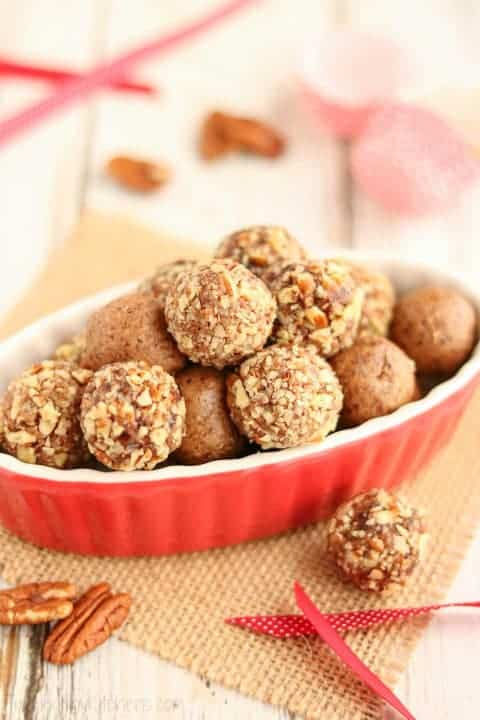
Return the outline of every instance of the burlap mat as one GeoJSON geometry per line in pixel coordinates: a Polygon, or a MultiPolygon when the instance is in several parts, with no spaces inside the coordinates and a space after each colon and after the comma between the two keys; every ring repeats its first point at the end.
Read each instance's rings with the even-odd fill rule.
{"type": "MultiPolygon", "coordinates": [[[[134,598],[134,608],[127,626],[121,631],[122,638],[210,679],[269,703],[279,705],[302,716],[327,720],[377,720],[383,715],[380,705],[321,642],[313,639],[280,641],[258,636],[224,625],[222,620],[229,615],[294,612],[292,581],[298,579],[324,611],[373,607],[380,602],[344,586],[337,579],[323,557],[324,526],[320,524],[276,538],[223,550],[164,558],[124,559],[89,558],[48,552],[26,544],[0,531],[0,561],[5,579],[10,583],[36,579],[71,579],[83,587],[95,581],[109,580],[117,590],[129,591],[134,598]]],[[[478,392],[458,429],[455,438],[425,473],[404,490],[415,504],[427,508],[432,537],[427,557],[406,588],[382,605],[416,605],[441,600],[454,577],[480,517],[478,426],[480,396],[478,392]]],[[[161,260],[192,252],[171,239],[159,237],[124,220],[88,214],[68,246],[54,254],[43,276],[3,326],[9,330],[86,292],[142,273],[161,260]]],[[[405,666],[427,620],[418,619],[349,634],[348,641],[361,658],[387,682],[393,683],[405,666]]]]}

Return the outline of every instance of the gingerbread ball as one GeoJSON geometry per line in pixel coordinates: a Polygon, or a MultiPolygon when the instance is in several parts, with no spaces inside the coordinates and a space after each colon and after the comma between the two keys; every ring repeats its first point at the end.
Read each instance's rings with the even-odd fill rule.
{"type": "Polygon", "coordinates": [[[159,266],[156,270],[154,274],[144,280],[139,286],[138,290],[141,292],[151,292],[155,297],[160,307],[164,310],[166,298],[169,289],[175,282],[180,273],[186,270],[190,270],[195,267],[198,263],[193,260],[182,259],[159,266]]]}
{"type": "Polygon", "coordinates": [[[263,347],[271,333],[276,310],[276,305],[271,293],[262,281],[241,264],[229,259],[222,259],[199,265],[190,271],[183,272],[167,295],[165,311],[168,327],[179,347],[192,361],[219,369],[229,365],[234,365],[263,347]]]}
{"type": "Polygon", "coordinates": [[[57,347],[54,352],[52,359],[69,362],[76,364],[81,364],[86,347],[86,337],[85,332],[81,332],[57,347]]]}
{"type": "Polygon", "coordinates": [[[170,453],[180,446],[185,430],[185,404],[174,378],[159,366],[151,366],[141,360],[108,364],[95,373],[86,388],[81,405],[81,426],[90,451],[102,464],[114,470],[130,471],[128,470],[152,469],[167,458],[170,453]]]}
{"type": "Polygon", "coordinates": [[[284,228],[276,226],[253,226],[238,231],[226,237],[220,244],[215,253],[216,258],[230,258],[242,264],[255,274],[265,280],[265,274],[269,272],[272,266],[286,260],[293,262],[306,258],[305,252],[299,243],[284,228]]]}
{"type": "Polygon", "coordinates": [[[313,348],[296,345],[286,346],[276,344],[266,348],[243,362],[237,370],[227,378],[227,400],[233,420],[241,432],[263,449],[296,447],[303,444],[321,440],[335,429],[342,404],[342,393],[340,385],[330,366],[313,348]]]}
{"type": "Polygon", "coordinates": [[[391,328],[391,337],[415,362],[420,373],[452,374],[466,361],[473,349],[477,335],[477,320],[475,308],[466,298],[454,289],[438,286],[427,286],[412,291],[404,295],[396,305],[391,328]]]}
{"type": "Polygon", "coordinates": [[[324,357],[331,357],[343,349],[352,345],[356,337],[363,307],[364,293],[355,281],[349,269],[343,262],[335,260],[322,260],[288,265],[273,284],[272,289],[278,305],[277,320],[274,330],[274,338],[281,343],[312,343],[324,357]]]}
{"type": "Polygon", "coordinates": [[[327,528],[327,544],[328,552],[345,580],[352,583],[362,590],[379,593],[390,592],[404,584],[418,562],[427,538],[424,517],[405,501],[382,489],[374,489],[357,496],[341,505],[336,511],[327,528]]]}
{"type": "Polygon", "coordinates": [[[374,335],[387,336],[392,318],[395,301],[395,290],[389,278],[378,270],[342,260],[348,266],[357,285],[364,290],[364,303],[357,336],[374,335]]]}
{"type": "Polygon", "coordinates": [[[196,366],[184,369],[175,377],[186,406],[186,433],[181,445],[175,454],[175,459],[182,464],[198,464],[224,458],[234,458],[240,456],[246,448],[247,442],[238,432],[230,417],[226,402],[226,386],[224,373],[215,369],[196,366]]]}
{"type": "Polygon", "coordinates": [[[386,338],[375,336],[366,336],[361,338],[351,347],[336,355],[330,362],[341,384],[344,396],[342,422],[347,426],[354,426],[372,418],[385,415],[414,400],[417,392],[415,364],[400,348],[386,338]]]}
{"type": "Polygon", "coordinates": [[[86,384],[93,374],[89,371],[67,362],[50,360],[33,365],[10,383],[2,401],[3,437],[3,446],[7,452],[25,462],[59,468],[73,468],[87,461],[89,454],[80,428],[79,417],[81,400],[86,384]]]}
{"type": "Polygon", "coordinates": [[[160,365],[168,372],[176,372],[186,365],[186,359],[178,349],[174,340],[167,330],[164,315],[152,294],[137,292],[116,299],[96,311],[89,319],[86,329],[86,346],[82,362],[85,367],[96,370],[109,363],[133,360],[142,360],[153,365],[160,365]]]}

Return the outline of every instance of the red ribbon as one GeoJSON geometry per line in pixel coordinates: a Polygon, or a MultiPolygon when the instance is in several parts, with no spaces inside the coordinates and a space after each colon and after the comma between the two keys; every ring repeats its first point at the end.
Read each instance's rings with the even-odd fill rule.
{"type": "Polygon", "coordinates": [[[51,95],[37,103],[32,104],[24,110],[0,122],[0,145],[32,126],[59,109],[91,94],[103,86],[126,76],[128,70],[137,63],[159,54],[164,53],[208,30],[241,9],[254,2],[256,0],[230,0],[204,16],[137,48],[121,55],[114,60],[100,65],[78,78],[65,82],[51,95]]]}
{"type": "MultiPolygon", "coordinates": [[[[423,615],[443,608],[480,608],[480,602],[473,602],[439,604],[408,608],[399,608],[349,611],[336,613],[327,613],[322,615],[336,631],[343,632],[365,628],[409,617],[423,615]]],[[[225,622],[259,633],[281,639],[295,638],[318,635],[317,629],[302,615],[282,615],[260,616],[244,616],[229,618],[225,622]]]]}
{"type": "MultiPolygon", "coordinates": [[[[82,76],[82,73],[77,72],[63,68],[26,63],[10,60],[4,57],[0,57],[0,76],[5,77],[20,78],[30,80],[35,80],[57,84],[76,79],[82,76]]],[[[148,95],[152,95],[158,91],[150,85],[124,79],[119,79],[107,84],[111,89],[148,95]]]]}
{"type": "Polygon", "coordinates": [[[413,716],[388,687],[358,657],[343,640],[339,633],[368,627],[409,617],[418,616],[445,608],[460,607],[480,608],[480,601],[439,604],[406,608],[386,608],[322,614],[299,584],[295,583],[294,589],[297,605],[303,614],[299,615],[247,616],[227,618],[227,623],[259,633],[282,639],[310,636],[320,636],[348,667],[377,695],[408,720],[415,720],[413,716]]]}

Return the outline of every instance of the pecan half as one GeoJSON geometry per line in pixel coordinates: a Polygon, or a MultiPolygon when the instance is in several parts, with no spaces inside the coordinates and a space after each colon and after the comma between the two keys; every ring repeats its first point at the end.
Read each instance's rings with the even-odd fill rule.
{"type": "Polygon", "coordinates": [[[226,127],[226,135],[229,140],[242,150],[267,157],[275,158],[283,153],[285,146],[284,138],[273,128],[269,125],[261,121],[252,118],[230,117],[226,127]]]}
{"type": "Polygon", "coordinates": [[[217,112],[213,112],[208,115],[204,122],[200,139],[200,153],[205,160],[210,161],[215,160],[236,147],[228,140],[223,131],[224,119],[224,114],[217,112]]]}
{"type": "Polygon", "coordinates": [[[126,156],[115,156],[108,163],[106,167],[106,172],[113,180],[127,189],[142,192],[152,192],[167,183],[171,176],[171,170],[165,165],[156,163],[143,159],[126,156]]]}
{"type": "Polygon", "coordinates": [[[127,593],[112,594],[109,583],[101,583],[90,588],[75,604],[71,615],[57,624],[46,639],[43,650],[43,658],[51,663],[60,664],[70,664],[106,641],[123,623],[127,617],[131,606],[131,598],[127,593]]]}
{"type": "Polygon", "coordinates": [[[248,152],[266,157],[275,158],[282,154],[285,148],[285,140],[273,127],[262,121],[252,118],[234,116],[216,111],[207,116],[203,126],[200,144],[200,151],[203,158],[208,161],[214,160],[230,151],[241,151],[248,152]]]}
{"type": "Polygon", "coordinates": [[[0,591],[0,624],[6,625],[33,624],[43,623],[58,619],[66,618],[73,610],[72,598],[75,596],[76,590],[73,584],[65,582],[42,582],[22,585],[6,590],[0,591]]]}

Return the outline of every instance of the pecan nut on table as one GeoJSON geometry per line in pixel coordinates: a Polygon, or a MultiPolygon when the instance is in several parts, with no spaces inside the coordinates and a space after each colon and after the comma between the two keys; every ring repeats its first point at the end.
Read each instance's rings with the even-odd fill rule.
{"type": "Polygon", "coordinates": [[[27,624],[37,624],[49,622],[53,620],[63,619],[73,611],[73,601],[76,591],[74,584],[63,582],[42,582],[22,585],[8,590],[0,591],[0,624],[10,625],[27,624]]]}
{"type": "Polygon", "coordinates": [[[59,620],[47,637],[43,650],[44,659],[55,664],[70,664],[105,642],[125,621],[131,608],[131,597],[125,593],[112,594],[110,584],[103,582],[93,586],[75,602],[76,589],[73,584],[66,582],[42,582],[23,585],[0,592],[0,624],[9,625],[46,623],[55,620],[59,620]]]}
{"type": "Polygon", "coordinates": [[[262,121],[249,117],[241,117],[218,111],[214,111],[207,116],[202,127],[199,148],[201,157],[207,161],[212,161],[232,152],[243,152],[274,159],[283,154],[286,146],[285,138],[273,127],[262,121]]]}
{"type": "Polygon", "coordinates": [[[171,177],[171,170],[166,164],[162,164],[145,159],[123,155],[119,155],[111,158],[106,167],[106,173],[113,181],[129,190],[144,193],[153,192],[167,183],[171,177]]]}
{"type": "Polygon", "coordinates": [[[43,650],[43,659],[56,664],[71,664],[80,657],[102,644],[122,625],[128,615],[132,601],[128,594],[112,594],[109,583],[101,583],[90,588],[75,604],[71,614],[55,626],[46,640],[43,650]]]}

